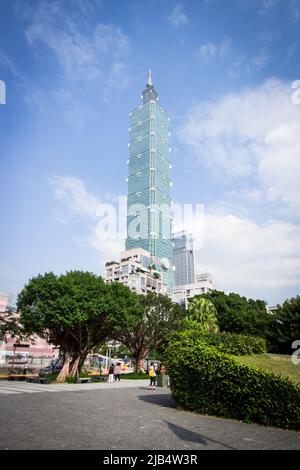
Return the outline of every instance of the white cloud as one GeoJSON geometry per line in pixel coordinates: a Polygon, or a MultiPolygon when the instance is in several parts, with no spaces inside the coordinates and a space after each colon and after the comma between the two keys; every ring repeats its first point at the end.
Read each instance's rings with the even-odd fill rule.
{"type": "Polygon", "coordinates": [[[213,102],[201,103],[192,109],[187,116],[186,123],[179,131],[179,135],[183,143],[189,145],[200,163],[213,171],[222,174],[222,177],[231,180],[235,178],[253,178],[257,179],[256,189],[262,190],[269,200],[284,203],[287,209],[297,213],[300,209],[300,192],[298,175],[300,174],[300,107],[293,104],[291,100],[292,90],[290,85],[274,79],[267,81],[258,87],[231,94],[213,102]]]}
{"type": "Polygon", "coordinates": [[[213,43],[209,42],[204,44],[200,46],[197,52],[197,56],[202,62],[206,63],[210,61],[210,60],[223,59],[230,52],[231,46],[231,40],[227,38],[227,39],[218,44],[219,43],[213,43]]]}
{"type": "Polygon", "coordinates": [[[262,190],[257,188],[252,188],[250,189],[245,189],[238,191],[236,190],[232,190],[225,193],[225,196],[232,198],[238,199],[242,199],[247,200],[253,202],[258,202],[262,200],[263,194],[262,190]]]}
{"type": "Polygon", "coordinates": [[[270,15],[273,11],[275,7],[281,4],[282,5],[287,9],[290,15],[290,18],[292,22],[296,22],[296,23],[300,21],[300,9],[299,0],[261,0],[261,7],[258,12],[262,15],[270,15]]]}
{"type": "MultiPolygon", "coordinates": [[[[52,176],[49,181],[53,189],[54,198],[64,205],[72,213],[82,217],[87,217],[95,220],[97,216],[97,208],[100,201],[86,190],[84,183],[80,179],[72,177],[52,176]]],[[[66,218],[62,217],[61,221],[65,224],[66,218]]]]}
{"type": "Polygon", "coordinates": [[[1,65],[6,68],[14,75],[18,78],[22,78],[21,74],[20,74],[16,68],[16,67],[12,60],[8,58],[6,54],[2,51],[0,49],[0,65],[1,65]]]}
{"type": "MultiPolygon", "coordinates": [[[[260,2],[258,13],[263,16],[270,15],[272,14],[276,6],[278,6],[281,2],[281,0],[259,0],[260,2]]],[[[283,0],[286,1],[288,0],[283,0]]]]}
{"type": "Polygon", "coordinates": [[[300,6],[298,1],[296,0],[291,0],[290,5],[290,9],[292,20],[297,23],[298,22],[300,21],[300,6]]]}
{"type": "MultiPolygon", "coordinates": [[[[111,239],[106,232],[102,232],[97,223],[101,220],[101,214],[103,214],[99,208],[103,207],[103,202],[87,190],[85,184],[81,179],[73,177],[52,176],[49,180],[53,190],[53,196],[62,206],[66,211],[66,213],[55,212],[54,214],[56,221],[62,224],[69,224],[73,221],[85,219],[84,226],[84,235],[70,234],[71,238],[75,244],[82,248],[91,248],[97,251],[99,255],[99,268],[103,268],[102,272],[104,272],[104,266],[105,262],[111,259],[118,259],[122,250],[124,249],[124,240],[122,236],[115,232],[113,232],[111,239]]],[[[108,197],[113,203],[113,211],[119,200],[116,196],[109,194],[108,197]]]]}
{"type": "Polygon", "coordinates": [[[168,18],[168,21],[176,28],[184,25],[188,23],[189,21],[188,17],[184,12],[183,7],[181,4],[177,4],[168,18]]]}
{"type": "Polygon", "coordinates": [[[26,83],[24,94],[27,104],[44,113],[55,108],[67,123],[79,127],[90,118],[93,111],[93,105],[100,100],[108,101],[112,92],[121,91],[127,87],[129,79],[127,60],[130,48],[128,38],[117,25],[95,22],[95,8],[99,7],[96,0],[85,1],[77,0],[72,3],[72,8],[68,9],[63,1],[48,2],[44,1],[39,2],[36,9],[27,3],[17,2],[15,8],[18,15],[25,23],[24,31],[27,42],[33,50],[35,58],[43,64],[44,70],[49,70],[52,80],[48,81],[45,89],[45,82],[38,79],[33,82],[26,83]]]}
{"type": "Polygon", "coordinates": [[[237,217],[232,214],[217,214],[209,212],[205,216],[205,240],[203,249],[198,251],[197,258],[197,272],[203,272],[208,271],[212,273],[218,288],[244,293],[257,292],[276,291],[280,293],[287,287],[300,285],[300,226],[285,222],[272,220],[266,222],[262,224],[258,224],[249,219],[237,217]]]}
{"type": "Polygon", "coordinates": [[[262,0],[262,5],[263,9],[268,11],[273,9],[280,1],[281,0],[262,0]]]}
{"type": "MultiPolygon", "coordinates": [[[[259,224],[245,217],[239,217],[229,212],[209,208],[200,222],[204,228],[204,243],[202,248],[197,251],[196,263],[198,272],[212,272],[217,288],[255,296],[272,297],[272,292],[278,295],[286,288],[300,285],[300,226],[278,220],[269,220],[264,223],[259,224]]],[[[78,219],[84,218],[84,235],[70,234],[72,240],[81,249],[92,249],[98,252],[99,267],[104,273],[104,265],[106,261],[119,258],[121,252],[124,248],[124,240],[120,238],[103,239],[99,234],[97,228],[97,208],[101,203],[100,199],[89,192],[82,180],[72,177],[57,177],[51,177],[51,183],[55,199],[74,217],[78,219]]],[[[66,224],[72,220],[63,218],[60,222],[66,224]]],[[[116,196],[108,195],[109,199],[117,202],[116,196]]],[[[188,226],[190,220],[186,219],[184,223],[188,226]]],[[[249,197],[259,197],[255,194],[249,197]]],[[[191,226],[195,227],[194,222],[191,226]]]]}
{"type": "Polygon", "coordinates": [[[266,50],[261,50],[258,55],[255,56],[251,58],[250,63],[250,68],[251,70],[251,66],[255,69],[261,69],[268,63],[270,58],[268,52],[267,54],[266,50]]]}
{"type": "MultiPolygon", "coordinates": [[[[117,64],[121,64],[126,65],[122,61],[127,55],[129,48],[129,44],[128,39],[119,28],[113,25],[98,23],[95,28],[71,18],[67,19],[63,18],[64,13],[61,7],[56,3],[51,4],[42,2],[33,16],[31,24],[26,29],[25,34],[29,44],[41,43],[48,47],[54,54],[63,71],[65,77],[70,80],[77,80],[92,81],[102,79],[110,79],[110,73],[116,74],[117,64]]],[[[122,66],[120,72],[120,76],[125,73],[122,66]]]]}

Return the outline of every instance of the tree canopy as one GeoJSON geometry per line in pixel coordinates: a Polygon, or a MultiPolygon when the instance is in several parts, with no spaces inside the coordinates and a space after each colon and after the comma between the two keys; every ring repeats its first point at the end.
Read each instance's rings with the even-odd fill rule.
{"type": "Polygon", "coordinates": [[[282,306],[278,306],[278,310],[275,314],[271,315],[271,329],[270,336],[274,351],[284,353],[293,353],[292,344],[295,340],[300,340],[300,297],[299,295],[294,298],[289,299],[284,302],[282,306]]]}
{"type": "Polygon", "coordinates": [[[75,374],[82,365],[88,353],[95,347],[109,338],[113,338],[119,332],[130,323],[129,320],[137,305],[137,296],[127,287],[120,284],[105,284],[102,278],[92,273],[79,271],[73,271],[57,276],[52,272],[32,278],[18,296],[17,305],[21,314],[20,322],[26,333],[35,333],[44,338],[49,342],[59,348],[64,353],[65,359],[64,365],[58,380],[65,380],[66,376],[75,374]]]}
{"type": "Polygon", "coordinates": [[[243,297],[236,293],[229,293],[228,295],[220,291],[215,290],[200,296],[203,298],[209,300],[216,306],[218,323],[220,330],[233,333],[238,333],[256,336],[267,337],[270,326],[270,316],[267,311],[266,302],[262,300],[254,300],[243,297]]]}
{"type": "Polygon", "coordinates": [[[158,350],[165,344],[170,333],[179,326],[183,317],[183,311],[180,306],[172,302],[172,300],[166,296],[149,293],[146,295],[139,295],[139,314],[135,316],[131,315],[131,320],[126,329],[124,329],[119,336],[120,341],[128,347],[136,361],[136,372],[140,371],[143,367],[143,363],[150,350],[158,350]]]}

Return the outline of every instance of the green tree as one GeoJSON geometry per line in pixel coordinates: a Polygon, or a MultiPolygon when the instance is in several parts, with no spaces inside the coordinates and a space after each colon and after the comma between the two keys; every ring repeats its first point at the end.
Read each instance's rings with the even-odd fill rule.
{"type": "Polygon", "coordinates": [[[120,332],[119,339],[123,344],[127,346],[135,360],[135,372],[140,372],[143,367],[144,361],[151,350],[157,350],[161,348],[165,345],[169,335],[173,331],[180,325],[183,317],[183,312],[181,307],[173,302],[167,296],[159,295],[152,293],[145,295],[139,295],[139,313],[131,316],[126,328],[120,332]]]}
{"type": "Polygon", "coordinates": [[[4,340],[6,335],[8,334],[17,339],[22,339],[22,334],[17,315],[16,316],[14,313],[9,315],[5,314],[1,314],[0,317],[0,341],[4,340]]]}
{"type": "Polygon", "coordinates": [[[211,301],[200,296],[194,296],[190,302],[188,308],[188,320],[195,322],[200,329],[204,332],[216,332],[219,330],[217,318],[217,311],[214,305],[211,301]]]}
{"type": "Polygon", "coordinates": [[[262,300],[254,300],[243,297],[236,293],[225,294],[224,292],[214,290],[209,293],[201,295],[202,298],[209,300],[216,306],[218,323],[220,330],[233,333],[238,333],[255,336],[268,337],[271,319],[266,307],[266,302],[262,300]]]}
{"type": "Polygon", "coordinates": [[[52,272],[32,278],[19,294],[17,304],[20,314],[20,322],[24,331],[37,334],[60,349],[64,356],[64,364],[57,380],[64,381],[67,376],[75,376],[82,366],[89,352],[109,338],[113,338],[128,322],[128,318],[137,304],[137,296],[126,287],[120,284],[105,284],[102,278],[88,272],[73,271],[57,276],[52,272]]]}
{"type": "Polygon", "coordinates": [[[295,340],[300,340],[300,297],[299,295],[294,298],[289,299],[284,302],[282,306],[278,306],[278,310],[276,314],[270,315],[271,319],[270,340],[274,350],[281,353],[293,353],[292,344],[295,340]]]}

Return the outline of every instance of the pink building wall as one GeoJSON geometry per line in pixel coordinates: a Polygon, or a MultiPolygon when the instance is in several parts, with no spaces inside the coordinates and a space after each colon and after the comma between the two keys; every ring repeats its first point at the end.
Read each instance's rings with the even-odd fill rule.
{"type": "MultiPolygon", "coordinates": [[[[4,336],[4,341],[0,342],[0,352],[1,356],[12,356],[14,353],[34,357],[58,357],[59,353],[59,350],[45,340],[41,338],[36,335],[32,335],[27,341],[23,340],[19,340],[15,338],[8,334],[4,336]],[[29,347],[15,347],[13,346],[19,342],[22,345],[26,345],[29,347]]],[[[18,314],[16,312],[12,313],[2,312],[0,316],[4,319],[14,318],[18,318],[18,314]]]]}
{"type": "Polygon", "coordinates": [[[29,347],[18,347],[14,348],[14,344],[16,344],[16,339],[6,336],[2,345],[2,354],[8,353],[10,355],[14,354],[14,349],[16,354],[23,353],[30,356],[35,357],[57,357],[59,352],[54,346],[47,343],[44,339],[37,337],[34,338],[34,345],[29,341],[20,341],[21,344],[25,345],[29,345],[29,347]]]}

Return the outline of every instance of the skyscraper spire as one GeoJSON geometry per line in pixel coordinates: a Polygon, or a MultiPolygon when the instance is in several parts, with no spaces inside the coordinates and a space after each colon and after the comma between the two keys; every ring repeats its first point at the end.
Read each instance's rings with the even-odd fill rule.
{"type": "Polygon", "coordinates": [[[149,102],[150,101],[157,101],[157,93],[153,85],[151,69],[149,69],[147,81],[146,88],[143,92],[142,96],[143,100],[143,104],[145,104],[149,102]]]}
{"type": "Polygon", "coordinates": [[[151,69],[149,69],[148,76],[147,85],[152,86],[153,86],[152,79],[151,69]]]}
{"type": "MultiPolygon", "coordinates": [[[[157,283],[157,289],[162,289],[164,284],[170,296],[174,283],[174,274],[172,265],[173,243],[171,239],[171,228],[172,224],[171,213],[170,147],[169,118],[163,108],[157,104],[158,97],[152,81],[151,69],[147,73],[146,85],[142,95],[143,105],[136,108],[130,113],[129,142],[127,216],[127,236],[125,245],[126,250],[139,249],[145,250],[151,261],[147,260],[142,265],[148,267],[153,264],[159,273],[159,279],[157,283]]],[[[150,289],[147,285],[147,274],[141,273],[143,278],[135,281],[136,290],[140,288],[143,293],[150,289]]],[[[130,262],[124,261],[130,274],[130,262]]]]}

